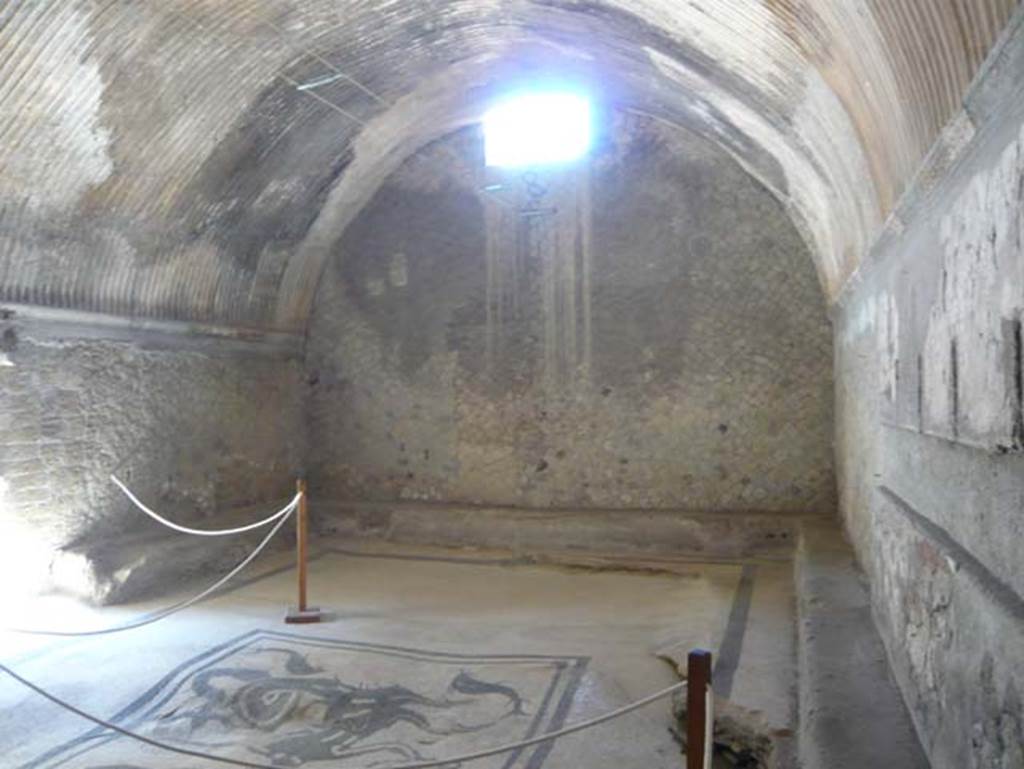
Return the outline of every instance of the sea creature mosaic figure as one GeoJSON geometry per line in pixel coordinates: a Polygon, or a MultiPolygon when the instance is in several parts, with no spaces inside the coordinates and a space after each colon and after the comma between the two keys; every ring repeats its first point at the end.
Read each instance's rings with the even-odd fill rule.
{"type": "Polygon", "coordinates": [[[158,715],[153,731],[209,748],[253,736],[250,746],[276,766],[293,767],[308,763],[380,754],[382,766],[400,760],[418,760],[424,757],[420,750],[445,737],[483,730],[511,716],[525,716],[524,701],[515,689],[502,683],[481,681],[464,670],[454,675],[442,695],[426,696],[405,685],[353,685],[310,664],[304,655],[287,648],[266,648],[263,652],[284,655],[283,673],[247,667],[213,667],[190,680],[191,692],[186,705],[158,715]]]}

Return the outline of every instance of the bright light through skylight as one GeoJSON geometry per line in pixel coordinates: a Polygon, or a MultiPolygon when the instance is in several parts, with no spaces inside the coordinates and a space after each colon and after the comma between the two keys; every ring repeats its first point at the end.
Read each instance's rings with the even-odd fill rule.
{"type": "Polygon", "coordinates": [[[566,92],[543,92],[518,95],[500,103],[487,112],[483,120],[486,162],[488,166],[513,168],[561,163],[575,160],[586,154],[590,148],[592,139],[592,115],[591,104],[585,96],[566,92]]]}

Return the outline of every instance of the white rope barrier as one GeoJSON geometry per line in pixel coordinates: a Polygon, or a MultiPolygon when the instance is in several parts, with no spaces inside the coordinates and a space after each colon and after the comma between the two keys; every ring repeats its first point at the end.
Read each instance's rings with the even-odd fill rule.
{"type": "Polygon", "coordinates": [[[559,730],[547,733],[534,738],[468,754],[442,759],[388,766],[384,769],[427,769],[449,765],[456,766],[461,763],[477,760],[540,744],[591,728],[618,718],[661,699],[668,697],[686,687],[687,681],[682,681],[637,701],[594,718],[572,724],[559,730]]]}
{"type": "MultiPolygon", "coordinates": [[[[672,694],[686,687],[687,682],[683,681],[632,703],[594,718],[576,723],[558,730],[529,739],[459,756],[387,766],[383,769],[430,769],[434,767],[453,766],[537,745],[611,721],[672,694]]],[[[273,765],[234,759],[175,746],[144,736],[92,715],[68,703],[19,675],[1,662],[0,670],[26,687],[57,705],[99,726],[161,750],[214,762],[253,769],[281,769],[279,765],[273,765]]],[[[346,758],[342,754],[339,759],[346,758]]]]}
{"type": "MultiPolygon", "coordinates": [[[[166,526],[185,533],[212,536],[242,533],[277,521],[276,525],[248,556],[226,575],[197,595],[135,621],[108,628],[84,631],[54,631],[6,627],[0,629],[7,632],[31,635],[67,637],[95,636],[121,632],[155,623],[194,605],[217,591],[244,569],[262,552],[295,510],[302,497],[301,491],[282,509],[267,519],[238,529],[214,531],[190,529],[166,520],[144,505],[128,488],[112,475],[112,479],[140,510],[166,526]]],[[[454,766],[538,745],[609,722],[673,694],[688,686],[684,680],[634,702],[601,715],[536,737],[452,757],[392,765],[385,769],[429,769],[454,766]]],[[[168,744],[131,731],[76,707],[21,676],[0,662],[0,670],[27,688],[62,708],[103,728],[164,751],[214,762],[253,769],[281,769],[274,765],[229,758],[168,744]]],[[[710,747],[712,726],[710,686],[707,696],[708,715],[706,745],[710,747]]],[[[706,763],[712,751],[706,749],[706,763]]]]}
{"type": "Polygon", "coordinates": [[[298,496],[284,509],[284,515],[267,535],[248,556],[226,575],[194,597],[178,603],[138,620],[114,627],[85,631],[55,631],[6,627],[0,628],[7,632],[29,635],[65,637],[97,636],[115,633],[137,628],[157,622],[194,605],[218,590],[238,574],[258,556],[287,521],[300,500],[298,496]]]}
{"type": "Polygon", "coordinates": [[[141,511],[153,519],[167,527],[182,533],[200,536],[228,536],[242,533],[263,527],[287,515],[299,500],[299,493],[283,508],[270,516],[252,524],[230,529],[211,530],[195,529],[177,524],[163,517],[147,506],[136,496],[115,476],[111,474],[110,478],[133,503],[141,511]]]}

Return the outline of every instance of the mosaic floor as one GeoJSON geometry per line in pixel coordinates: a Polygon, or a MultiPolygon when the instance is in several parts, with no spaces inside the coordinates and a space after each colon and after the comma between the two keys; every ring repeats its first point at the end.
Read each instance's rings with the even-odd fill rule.
{"type": "MultiPolygon", "coordinates": [[[[653,574],[511,564],[500,559],[420,551],[358,552],[325,548],[311,565],[312,595],[332,612],[328,623],[288,627],[280,621],[294,584],[284,555],[267,560],[260,571],[230,591],[166,621],[115,636],[71,640],[0,638],[0,656],[21,674],[88,711],[153,739],[223,756],[285,767],[383,768],[418,760],[443,758],[526,738],[613,709],[679,680],[665,657],[679,658],[698,645],[715,651],[718,695],[764,712],[781,727],[791,724],[793,647],[791,578],[789,564],[677,564],[653,574]]],[[[0,752],[5,766],[39,769],[202,769],[216,764],[166,753],[92,726],[5,679],[0,679],[0,752]]],[[[590,732],[467,765],[482,769],[668,769],[683,766],[678,746],[669,732],[671,709],[667,700],[590,732]]],[[[102,611],[79,611],[78,625],[114,624],[169,600],[102,611]]]]}

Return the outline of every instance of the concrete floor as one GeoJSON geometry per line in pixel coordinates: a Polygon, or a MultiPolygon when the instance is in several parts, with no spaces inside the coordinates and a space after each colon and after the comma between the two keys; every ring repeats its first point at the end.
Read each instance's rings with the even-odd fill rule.
{"type": "MultiPolygon", "coordinates": [[[[270,555],[234,589],[154,625],[111,636],[66,640],[0,635],[0,657],[23,675],[90,712],[157,739],[244,760],[311,766],[349,755],[340,765],[361,769],[453,755],[519,739],[613,709],[679,680],[670,662],[697,646],[716,653],[716,691],[766,727],[782,733],[793,729],[795,668],[792,568],[790,563],[661,561],[628,570],[516,564],[495,553],[364,546],[352,550],[324,541],[310,567],[311,597],[334,614],[321,625],[287,626],[280,621],[295,589],[289,554],[270,555]]],[[[161,753],[124,738],[112,738],[5,678],[0,681],[0,753],[3,766],[88,769],[199,769],[204,762],[161,753]]],[[[472,767],[512,769],[670,769],[684,764],[671,733],[671,702],[662,701],[624,718],[554,744],[477,762],[472,767]]],[[[91,626],[114,624],[171,602],[167,595],[158,602],[94,610],[52,599],[36,606],[35,618],[24,605],[8,612],[25,622],[91,626]]]]}

